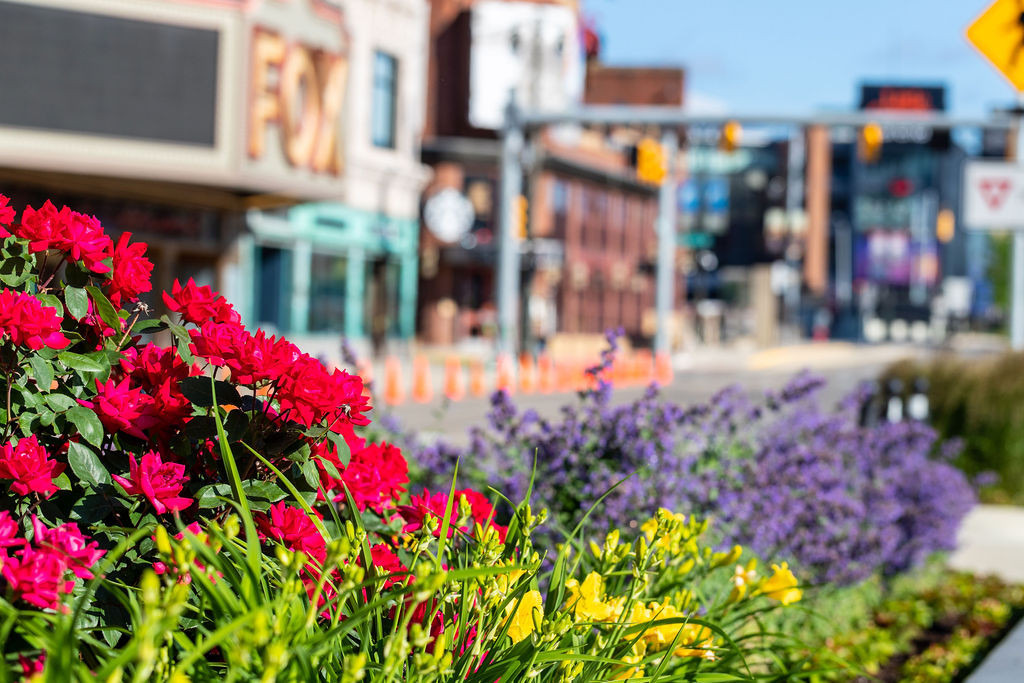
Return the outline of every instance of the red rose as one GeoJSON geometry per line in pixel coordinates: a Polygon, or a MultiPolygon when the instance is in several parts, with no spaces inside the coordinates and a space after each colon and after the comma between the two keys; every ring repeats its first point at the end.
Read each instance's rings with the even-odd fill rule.
{"type": "Polygon", "coordinates": [[[59,489],[52,481],[64,471],[65,465],[49,458],[49,454],[38,442],[34,434],[30,437],[21,439],[15,447],[9,443],[5,444],[0,452],[0,478],[13,480],[10,489],[19,495],[24,496],[34,492],[47,497],[59,489]]]}
{"type": "Polygon", "coordinates": [[[186,509],[192,504],[193,500],[179,495],[188,477],[184,476],[185,466],[177,463],[163,462],[160,455],[152,451],[142,456],[141,463],[136,461],[134,455],[129,456],[130,478],[112,474],[113,479],[122,486],[129,495],[145,495],[159,515],[169,511],[178,511],[186,509]]]}
{"type": "Polygon", "coordinates": [[[221,295],[208,286],[199,286],[190,278],[183,287],[176,278],[173,284],[171,294],[164,292],[162,296],[165,303],[170,311],[179,313],[184,321],[199,325],[212,319],[222,322],[240,322],[240,316],[221,295]]]}
{"type": "Polygon", "coordinates": [[[150,279],[154,264],[144,257],[147,247],[145,243],[138,242],[129,244],[131,233],[122,233],[116,245],[112,247],[111,254],[113,269],[111,280],[108,284],[110,301],[117,307],[121,306],[122,301],[135,301],[141,293],[148,292],[153,288],[150,279]]]}
{"type": "Polygon", "coordinates": [[[55,308],[43,305],[40,301],[30,294],[13,292],[5,288],[0,294],[0,332],[6,333],[14,344],[36,350],[46,347],[58,350],[65,348],[70,342],[61,332],[62,319],[58,316],[55,308]]]}

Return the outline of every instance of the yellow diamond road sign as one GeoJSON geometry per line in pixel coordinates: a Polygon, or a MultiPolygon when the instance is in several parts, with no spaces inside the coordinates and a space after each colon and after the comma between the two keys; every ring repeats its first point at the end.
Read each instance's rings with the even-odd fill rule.
{"type": "Polygon", "coordinates": [[[967,28],[966,37],[1010,82],[1019,92],[1024,90],[1024,0],[997,0],[980,15],[967,28]]]}

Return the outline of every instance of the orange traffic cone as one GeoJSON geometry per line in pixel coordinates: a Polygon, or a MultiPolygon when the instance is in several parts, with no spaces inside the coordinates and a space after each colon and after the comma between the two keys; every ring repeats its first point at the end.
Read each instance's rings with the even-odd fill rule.
{"type": "Polygon", "coordinates": [[[481,360],[473,359],[470,364],[470,385],[469,390],[471,395],[475,397],[480,397],[486,395],[486,387],[483,364],[481,360]]]}
{"type": "Polygon", "coordinates": [[[673,377],[673,371],[670,359],[667,353],[663,352],[658,352],[655,356],[655,372],[654,381],[662,386],[666,386],[672,383],[673,377]]]}
{"type": "Polygon", "coordinates": [[[523,394],[528,394],[533,393],[536,389],[536,383],[534,363],[531,355],[524,353],[520,355],[519,366],[519,386],[523,394]]]}
{"type": "Polygon", "coordinates": [[[537,363],[538,377],[538,389],[541,393],[548,394],[555,390],[555,386],[556,379],[554,366],[551,357],[543,353],[539,355],[537,363]]]}
{"type": "Polygon", "coordinates": [[[496,391],[504,391],[509,394],[514,394],[515,390],[515,381],[511,358],[507,354],[502,354],[497,357],[496,378],[496,391]]]}
{"type": "Polygon", "coordinates": [[[429,364],[426,358],[422,356],[416,356],[413,361],[413,376],[412,399],[419,403],[425,403],[430,402],[433,396],[430,378],[430,371],[429,364]]]}
{"type": "Polygon", "coordinates": [[[635,372],[637,380],[641,385],[646,385],[651,382],[653,374],[653,369],[652,367],[653,359],[651,351],[647,349],[637,350],[634,362],[635,366],[635,372]]]}
{"type": "Polygon", "coordinates": [[[465,396],[465,388],[463,378],[461,361],[453,355],[446,358],[445,367],[445,395],[448,400],[453,401],[461,401],[465,396]]]}
{"type": "Polygon", "coordinates": [[[385,366],[385,378],[384,401],[387,405],[396,406],[402,404],[405,399],[404,389],[402,385],[401,368],[399,361],[394,356],[389,356],[386,361],[385,366]]]}
{"type": "Polygon", "coordinates": [[[629,359],[619,354],[613,360],[610,371],[606,372],[605,378],[610,380],[614,386],[623,386],[629,383],[630,378],[629,365],[629,359]]]}

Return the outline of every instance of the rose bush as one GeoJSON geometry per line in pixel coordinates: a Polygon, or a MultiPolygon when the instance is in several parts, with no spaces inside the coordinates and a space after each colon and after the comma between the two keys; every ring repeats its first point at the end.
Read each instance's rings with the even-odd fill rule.
{"type": "Polygon", "coordinates": [[[784,562],[763,577],[739,547],[715,554],[701,539],[707,525],[662,509],[633,532],[613,530],[600,545],[586,542],[579,525],[555,548],[533,545],[532,534],[545,517],[525,503],[508,506],[507,526],[499,523],[492,499],[474,490],[449,487],[409,494],[408,464],[398,448],[361,437],[370,406],[359,376],[327,368],[284,339],[246,330],[231,305],[208,287],[178,280],[162,298],[171,314],[153,320],[139,297],[152,288],[145,245],[122,233],[115,242],[95,219],[48,203],[16,214],[0,194],[0,391],[5,419],[0,444],[0,618],[1,676],[68,681],[168,680],[485,681],[589,681],[643,677],[691,677],[702,671],[746,680],[766,671],[791,677],[768,652],[779,643],[777,634],[759,633],[757,615],[802,599],[802,587],[784,562]],[[169,347],[151,341],[158,332],[173,341],[169,347]]]}

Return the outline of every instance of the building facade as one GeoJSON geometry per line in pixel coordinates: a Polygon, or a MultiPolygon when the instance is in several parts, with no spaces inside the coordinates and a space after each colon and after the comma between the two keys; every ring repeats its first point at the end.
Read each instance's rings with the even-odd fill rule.
{"type": "MultiPolygon", "coordinates": [[[[607,92],[610,77],[635,78],[643,87],[625,94],[629,104],[682,104],[683,72],[679,69],[604,70],[593,76],[584,55],[577,2],[481,1],[434,0],[432,7],[428,107],[423,159],[435,172],[425,192],[421,239],[419,331],[424,341],[443,344],[490,339],[496,332],[498,134],[511,93],[519,106],[533,110],[563,110],[607,92]]],[[[635,343],[648,343],[653,330],[656,188],[638,180],[628,152],[638,136],[559,127],[538,132],[530,139],[531,159],[525,171],[518,232],[521,263],[520,348],[531,351],[577,335],[594,336],[620,325],[635,343]]]]}
{"type": "Polygon", "coordinates": [[[17,202],[37,203],[46,196],[93,214],[113,230],[125,230],[150,243],[156,286],[168,289],[174,277],[190,277],[223,290],[248,322],[287,334],[312,352],[336,359],[342,333],[357,339],[412,336],[415,314],[419,195],[427,176],[418,156],[423,119],[428,6],[417,0],[4,0],[0,2],[0,58],[11,67],[0,71],[0,187],[17,202]]]}

